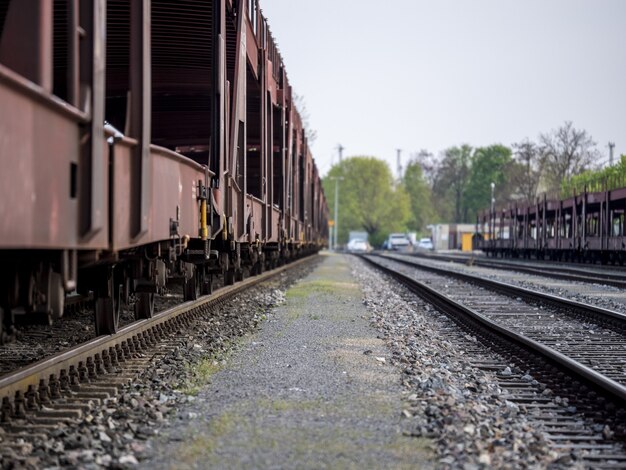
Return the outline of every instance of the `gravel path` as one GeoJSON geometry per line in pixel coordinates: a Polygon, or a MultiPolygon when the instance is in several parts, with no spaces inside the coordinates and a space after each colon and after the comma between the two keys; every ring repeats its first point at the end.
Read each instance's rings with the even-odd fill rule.
{"type": "Polygon", "coordinates": [[[359,468],[433,468],[432,440],[425,437],[407,437],[409,420],[404,419],[402,383],[400,369],[390,365],[389,351],[369,322],[370,314],[364,306],[359,288],[351,274],[347,257],[331,255],[313,272],[287,292],[286,302],[271,313],[259,332],[247,338],[225,368],[214,375],[211,381],[181,413],[198,418],[171,426],[149,444],[156,454],[141,464],[145,468],[359,468]]]}

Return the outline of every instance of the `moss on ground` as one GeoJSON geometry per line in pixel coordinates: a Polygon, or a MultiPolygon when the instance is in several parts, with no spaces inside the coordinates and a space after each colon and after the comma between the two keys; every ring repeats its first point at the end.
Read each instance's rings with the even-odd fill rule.
{"type": "MultiPolygon", "coordinates": [[[[310,400],[282,399],[259,399],[242,408],[226,410],[209,423],[206,432],[189,437],[179,448],[175,459],[182,467],[197,466],[201,461],[203,465],[212,466],[220,463],[218,450],[225,440],[237,440],[243,453],[254,453],[254,449],[289,449],[288,455],[295,460],[300,460],[304,457],[315,458],[316,455],[335,455],[334,468],[345,469],[357,468],[348,456],[357,455],[365,444],[368,448],[368,453],[372,455],[372,459],[366,466],[379,467],[381,462],[376,459],[385,455],[393,455],[397,460],[394,468],[415,468],[414,459],[416,452],[424,456],[432,455],[432,445],[429,439],[413,438],[398,434],[391,436],[387,439],[380,439],[375,430],[357,430],[342,426],[318,428],[294,428],[288,425],[257,427],[252,408],[268,410],[272,413],[290,415],[292,420],[295,414],[301,413],[311,416],[327,416],[331,419],[355,417],[349,413],[350,407],[342,401],[330,402],[319,399],[310,400]],[[247,437],[240,441],[237,437],[241,432],[247,437]]],[[[392,412],[391,405],[387,400],[367,399],[366,415],[392,412]]]]}
{"type": "Polygon", "coordinates": [[[203,387],[210,382],[211,377],[220,370],[221,370],[222,366],[219,361],[211,358],[205,358],[198,363],[193,365],[189,364],[186,366],[189,372],[190,377],[180,391],[185,394],[196,396],[203,387]]]}
{"type": "Polygon", "coordinates": [[[350,293],[351,294],[359,288],[355,283],[326,280],[314,280],[312,281],[303,281],[298,283],[287,291],[286,295],[287,299],[296,299],[305,298],[315,294],[334,294],[350,293]]]}
{"type": "MultiPolygon", "coordinates": [[[[197,466],[199,462],[206,461],[215,451],[221,438],[229,434],[235,429],[237,416],[230,413],[223,413],[210,422],[207,434],[199,434],[195,436],[190,436],[178,449],[176,457],[174,461],[181,465],[182,467],[197,466]]],[[[210,459],[208,463],[213,459],[210,459]]]]}
{"type": "Polygon", "coordinates": [[[236,350],[238,350],[247,336],[244,336],[225,342],[221,351],[207,357],[201,359],[197,362],[185,364],[188,378],[185,383],[177,390],[185,394],[195,396],[211,381],[212,376],[224,368],[236,350]]]}

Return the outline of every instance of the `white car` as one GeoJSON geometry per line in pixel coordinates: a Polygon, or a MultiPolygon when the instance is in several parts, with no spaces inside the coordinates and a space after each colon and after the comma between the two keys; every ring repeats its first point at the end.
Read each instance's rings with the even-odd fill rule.
{"type": "Polygon", "coordinates": [[[353,252],[365,252],[369,251],[369,245],[367,241],[359,239],[355,239],[350,241],[347,246],[348,251],[353,252]]]}
{"type": "Polygon", "coordinates": [[[393,233],[389,235],[387,245],[388,243],[388,249],[392,250],[401,251],[410,251],[411,245],[410,240],[406,234],[402,233],[393,233]]]}
{"type": "Polygon", "coordinates": [[[419,240],[418,245],[417,245],[419,249],[431,250],[435,249],[434,248],[431,238],[423,238],[419,240]]]}

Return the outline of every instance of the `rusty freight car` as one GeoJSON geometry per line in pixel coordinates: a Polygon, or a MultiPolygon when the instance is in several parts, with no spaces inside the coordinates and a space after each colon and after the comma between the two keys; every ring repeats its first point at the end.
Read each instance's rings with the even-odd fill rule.
{"type": "Polygon", "coordinates": [[[477,243],[475,248],[481,249],[491,256],[532,258],[568,261],[614,263],[624,264],[626,260],[626,236],[625,232],[626,188],[594,190],[583,189],[562,199],[558,194],[550,196],[545,194],[529,204],[515,203],[505,207],[480,212],[477,217],[477,243]]]}
{"type": "Polygon", "coordinates": [[[256,0],[93,0],[0,0],[0,255],[0,311],[4,333],[11,330],[14,315],[38,315],[53,319],[63,315],[65,294],[75,291],[94,295],[97,334],[115,332],[121,305],[132,296],[137,319],[152,316],[155,296],[173,282],[181,282],[186,300],[211,291],[214,277],[221,276],[226,284],[319,249],[326,241],[328,208],[280,53],[256,0]]]}

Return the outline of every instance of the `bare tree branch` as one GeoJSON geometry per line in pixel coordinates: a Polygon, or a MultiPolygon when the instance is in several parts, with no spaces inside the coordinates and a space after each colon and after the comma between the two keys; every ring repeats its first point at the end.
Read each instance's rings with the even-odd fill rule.
{"type": "Polygon", "coordinates": [[[540,147],[545,171],[546,181],[549,190],[558,190],[562,182],[592,167],[599,154],[594,140],[586,131],[574,128],[572,121],[566,121],[563,126],[548,133],[540,135],[540,147]]]}

